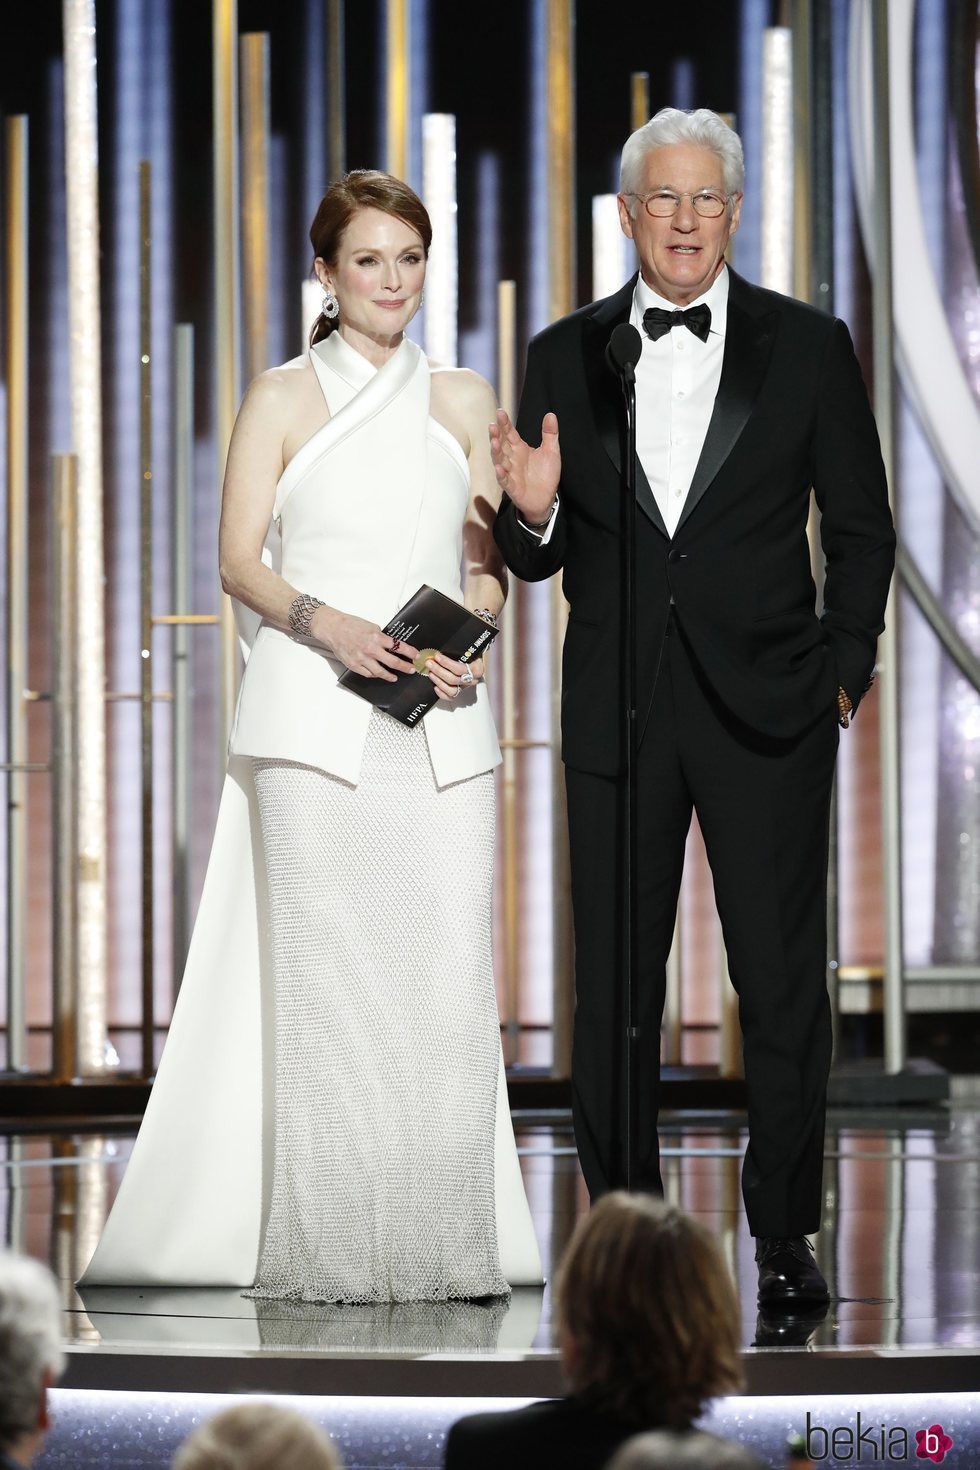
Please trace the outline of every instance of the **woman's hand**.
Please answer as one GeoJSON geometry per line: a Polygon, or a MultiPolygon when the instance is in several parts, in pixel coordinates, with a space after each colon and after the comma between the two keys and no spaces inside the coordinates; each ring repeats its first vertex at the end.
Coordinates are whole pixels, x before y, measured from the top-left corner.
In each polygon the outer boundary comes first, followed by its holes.
{"type": "Polygon", "coordinates": [[[476,658],[468,664],[464,664],[439,653],[427,661],[426,671],[441,698],[455,699],[462,690],[472,687],[484,677],[484,664],[482,659],[476,658]]]}
{"type": "Polygon", "coordinates": [[[377,625],[356,616],[344,614],[327,607],[318,607],[315,612],[310,627],[312,635],[349,669],[360,675],[394,682],[399,675],[413,673],[418,650],[406,643],[394,640],[377,625]]]}

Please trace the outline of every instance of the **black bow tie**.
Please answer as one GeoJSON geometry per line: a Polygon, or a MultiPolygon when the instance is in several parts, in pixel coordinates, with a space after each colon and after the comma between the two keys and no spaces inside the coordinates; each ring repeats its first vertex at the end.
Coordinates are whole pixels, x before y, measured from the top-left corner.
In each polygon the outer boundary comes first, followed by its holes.
{"type": "Polygon", "coordinates": [[[643,327],[648,336],[654,341],[665,335],[675,326],[685,326],[703,342],[707,341],[711,319],[711,309],[704,303],[685,310],[679,309],[671,311],[659,308],[650,308],[645,311],[643,317],[643,327]]]}

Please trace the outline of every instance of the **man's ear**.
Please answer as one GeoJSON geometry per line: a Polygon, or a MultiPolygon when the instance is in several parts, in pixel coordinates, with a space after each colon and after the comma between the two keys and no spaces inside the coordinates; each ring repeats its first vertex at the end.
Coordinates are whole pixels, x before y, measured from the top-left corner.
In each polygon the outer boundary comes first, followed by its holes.
{"type": "Polygon", "coordinates": [[[629,209],[626,196],[619,194],[617,198],[621,228],[623,232],[629,239],[633,240],[633,221],[629,209]]]}

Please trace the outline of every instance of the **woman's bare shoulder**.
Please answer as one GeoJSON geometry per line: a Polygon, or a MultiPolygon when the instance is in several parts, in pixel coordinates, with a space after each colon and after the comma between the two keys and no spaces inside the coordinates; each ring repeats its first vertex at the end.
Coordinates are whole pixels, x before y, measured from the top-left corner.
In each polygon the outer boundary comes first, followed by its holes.
{"type": "Polygon", "coordinates": [[[474,370],[463,367],[451,367],[430,361],[433,391],[444,397],[446,402],[462,413],[483,412],[488,406],[491,418],[496,408],[496,395],[490,383],[474,370]]]}
{"type": "Polygon", "coordinates": [[[306,353],[270,368],[257,375],[249,384],[243,400],[243,406],[254,412],[278,412],[303,402],[311,387],[316,385],[315,372],[306,353]]]}

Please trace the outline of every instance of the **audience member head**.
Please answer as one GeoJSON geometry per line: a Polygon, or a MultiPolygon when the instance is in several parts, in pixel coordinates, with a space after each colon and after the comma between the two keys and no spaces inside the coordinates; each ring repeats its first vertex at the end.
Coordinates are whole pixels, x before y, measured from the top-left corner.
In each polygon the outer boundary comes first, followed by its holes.
{"type": "Polygon", "coordinates": [[[173,1463],[173,1470],[342,1470],[341,1461],[327,1436],[314,1424],[296,1411],[273,1404],[252,1402],[234,1406],[199,1425],[181,1446],[173,1463]]]}
{"type": "Polygon", "coordinates": [[[30,1465],[50,1424],[47,1400],[48,1391],[64,1370],[64,1357],[61,1345],[61,1311],[56,1282],[49,1270],[37,1261],[0,1249],[0,1453],[20,1464],[30,1465]]]}
{"type": "Polygon", "coordinates": [[[608,1463],[606,1470],[761,1470],[762,1461],[739,1445],[727,1443],[713,1435],[696,1431],[687,1433],[669,1430],[658,1430],[646,1434],[638,1435],[626,1442],[608,1463]]]}
{"type": "Polygon", "coordinates": [[[563,1361],[574,1394],[598,1408],[636,1426],[686,1428],[699,1416],[708,1401],[740,1387],[738,1307],[733,1285],[717,1244],[706,1228],[679,1210],[651,1196],[616,1192],[604,1196],[577,1226],[559,1271],[557,1317],[563,1361]]]}

